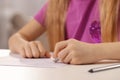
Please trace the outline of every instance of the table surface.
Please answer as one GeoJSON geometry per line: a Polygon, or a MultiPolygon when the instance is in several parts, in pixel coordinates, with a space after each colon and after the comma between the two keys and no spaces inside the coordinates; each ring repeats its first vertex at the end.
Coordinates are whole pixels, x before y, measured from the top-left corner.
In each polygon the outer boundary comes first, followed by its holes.
{"type": "MultiPolygon", "coordinates": [[[[120,80],[120,68],[110,70],[94,73],[89,73],[88,70],[95,67],[104,66],[109,64],[95,64],[93,65],[69,65],[64,67],[52,68],[43,68],[27,67],[11,66],[0,66],[0,80],[120,80]]],[[[8,53],[11,51],[7,50],[0,49],[0,57],[8,55],[8,53]]]]}

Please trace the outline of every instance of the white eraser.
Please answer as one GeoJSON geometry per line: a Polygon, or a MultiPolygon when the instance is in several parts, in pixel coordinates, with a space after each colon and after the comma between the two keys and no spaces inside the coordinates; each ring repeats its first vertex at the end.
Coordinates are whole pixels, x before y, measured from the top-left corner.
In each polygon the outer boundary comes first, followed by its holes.
{"type": "Polygon", "coordinates": [[[56,58],[51,57],[51,58],[55,63],[59,61],[59,60],[60,59],[56,58]]]}

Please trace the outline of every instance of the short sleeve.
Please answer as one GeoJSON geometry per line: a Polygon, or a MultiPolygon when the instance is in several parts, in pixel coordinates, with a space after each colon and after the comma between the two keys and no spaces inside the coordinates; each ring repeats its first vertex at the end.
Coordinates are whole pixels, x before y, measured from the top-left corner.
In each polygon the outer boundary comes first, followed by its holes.
{"type": "Polygon", "coordinates": [[[47,4],[45,4],[38,12],[34,17],[34,19],[38,22],[43,26],[45,26],[45,20],[47,7],[47,4]]]}

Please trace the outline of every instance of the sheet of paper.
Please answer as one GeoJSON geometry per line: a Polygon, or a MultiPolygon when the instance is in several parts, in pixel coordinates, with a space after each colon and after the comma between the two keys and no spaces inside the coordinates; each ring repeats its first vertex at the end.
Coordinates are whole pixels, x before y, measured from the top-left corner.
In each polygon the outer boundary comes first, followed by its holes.
{"type": "Polygon", "coordinates": [[[26,67],[36,67],[49,68],[54,68],[66,66],[68,64],[59,63],[61,62],[55,63],[49,58],[45,58],[33,59],[22,58],[20,55],[16,54],[12,54],[11,52],[8,56],[0,57],[0,66],[16,66],[23,67],[21,66],[26,67]]]}

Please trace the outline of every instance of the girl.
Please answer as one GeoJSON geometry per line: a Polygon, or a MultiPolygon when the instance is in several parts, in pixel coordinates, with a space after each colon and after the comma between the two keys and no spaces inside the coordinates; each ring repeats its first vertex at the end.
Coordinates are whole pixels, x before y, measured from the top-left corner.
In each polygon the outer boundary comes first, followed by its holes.
{"type": "Polygon", "coordinates": [[[119,19],[119,6],[120,0],[49,0],[47,4],[43,7],[33,19],[19,31],[15,34],[9,39],[9,47],[12,52],[16,52],[20,54],[24,57],[30,58],[49,57],[51,57],[50,56],[49,52],[47,52],[40,41],[32,41],[34,40],[44,32],[47,31],[48,33],[50,46],[50,50],[55,52],[54,53],[52,57],[60,59],[63,63],[76,64],[85,64],[98,62],[98,61],[107,59],[114,60],[119,60],[120,58],[120,41],[119,43],[120,38],[119,34],[120,34],[119,26],[120,28],[119,19]]]}

